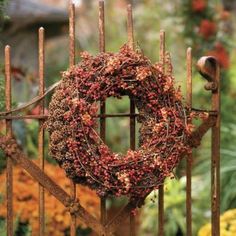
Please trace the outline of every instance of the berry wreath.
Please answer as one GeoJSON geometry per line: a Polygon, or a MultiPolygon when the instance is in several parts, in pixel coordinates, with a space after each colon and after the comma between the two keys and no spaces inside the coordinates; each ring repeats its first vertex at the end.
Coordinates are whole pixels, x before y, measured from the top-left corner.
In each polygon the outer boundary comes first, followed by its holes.
{"type": "Polygon", "coordinates": [[[173,169],[191,148],[186,141],[189,134],[186,123],[185,110],[181,101],[182,97],[179,89],[174,88],[174,79],[171,72],[171,64],[169,56],[165,64],[168,66],[167,73],[163,73],[159,63],[152,65],[149,59],[137,50],[133,51],[125,44],[117,53],[101,53],[96,56],[92,56],[87,53],[82,53],[82,61],[77,65],[63,73],[62,81],[56,90],[49,105],[49,114],[47,125],[50,137],[50,154],[66,172],[67,176],[77,183],[83,184],[95,189],[99,196],[111,195],[116,196],[126,195],[132,199],[140,199],[159,186],[165,178],[172,175],[173,169]],[[134,101],[139,113],[137,119],[141,124],[139,142],[139,148],[134,151],[129,149],[126,155],[114,153],[108,147],[100,138],[96,129],[98,125],[97,118],[98,104],[103,102],[109,97],[123,98],[124,94],[130,96],[134,101]]]}

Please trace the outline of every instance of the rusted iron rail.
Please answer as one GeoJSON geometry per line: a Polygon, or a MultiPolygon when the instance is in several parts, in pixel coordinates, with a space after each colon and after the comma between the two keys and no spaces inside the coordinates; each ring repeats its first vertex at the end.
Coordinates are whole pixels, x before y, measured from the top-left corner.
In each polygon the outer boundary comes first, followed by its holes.
{"type": "MultiPolygon", "coordinates": [[[[71,69],[75,64],[75,5],[70,0],[69,7],[69,65],[71,69]]],[[[76,226],[77,228],[76,216],[75,214],[71,214],[70,234],[70,236],[76,236],[76,226]]],[[[70,181],[70,193],[71,197],[73,200],[74,202],[76,199],[76,185],[71,179],[70,181]]]]}
{"type": "Polygon", "coordinates": [[[220,113],[220,70],[219,65],[217,61],[214,57],[202,57],[197,64],[199,71],[203,77],[207,80],[207,84],[205,85],[205,89],[211,91],[212,95],[212,108],[217,112],[216,121],[212,128],[211,139],[211,210],[212,236],[220,236],[220,118],[221,120],[220,113]]]}
{"type": "MultiPolygon", "coordinates": [[[[127,9],[127,30],[129,47],[133,49],[133,51],[135,47],[134,40],[134,33],[133,20],[132,5],[130,4],[128,4],[127,9]]],[[[136,146],[135,138],[136,132],[136,121],[135,116],[130,116],[130,148],[131,150],[135,150],[136,146]]],[[[134,236],[136,235],[135,222],[135,217],[132,211],[130,213],[130,236],[134,236]]],[[[133,99],[131,97],[130,100],[130,114],[134,114],[135,112],[135,103],[133,99]]]]}
{"type": "MultiPolygon", "coordinates": [[[[30,119],[37,119],[35,120],[42,119],[47,119],[48,117],[48,115],[10,115],[12,116],[6,115],[1,115],[0,113],[0,120],[7,120],[5,119],[13,120],[30,119]]],[[[134,116],[136,117],[140,115],[137,113],[114,113],[112,114],[103,114],[97,115],[97,118],[105,117],[106,118],[123,117],[127,117],[134,116]]],[[[211,116],[217,116],[217,112],[212,110],[197,110],[197,112],[202,113],[208,113],[210,117],[211,116]]],[[[196,113],[196,110],[192,110],[195,111],[196,113]]]]}
{"type": "MultiPolygon", "coordinates": [[[[11,159],[7,155],[7,169],[6,180],[7,208],[7,235],[9,236],[13,236],[13,163],[11,159]]],[[[7,111],[11,110],[11,105],[12,101],[11,96],[12,98],[11,87],[11,50],[10,46],[6,46],[5,49],[5,101],[6,111],[7,111]]],[[[10,138],[11,138],[13,133],[12,130],[12,121],[6,118],[6,136],[10,138]]]]}
{"type": "MultiPolygon", "coordinates": [[[[101,52],[105,52],[105,17],[104,6],[104,2],[103,0],[99,0],[99,7],[98,5],[99,13],[99,51],[101,52]]],[[[105,117],[106,109],[106,101],[102,102],[101,101],[100,108],[100,136],[103,141],[106,142],[106,115],[105,117]]],[[[101,224],[104,225],[105,225],[107,216],[106,211],[106,199],[105,197],[101,197],[100,200],[100,214],[101,224]]]]}
{"type": "MultiPolygon", "coordinates": [[[[163,236],[164,234],[164,183],[161,185],[160,186],[158,192],[158,236],[163,236]]],[[[160,45],[159,58],[161,65],[162,72],[165,73],[165,36],[165,31],[161,30],[160,33],[160,45]]]]}
{"type": "MultiPolygon", "coordinates": [[[[192,236],[192,197],[191,195],[192,183],[191,179],[192,175],[192,150],[186,157],[186,231],[188,236],[192,236]]],[[[188,108],[192,108],[192,49],[188,47],[186,55],[187,67],[187,77],[186,96],[186,104],[188,108]]]]}
{"type": "MultiPolygon", "coordinates": [[[[44,77],[45,67],[44,69],[45,61],[45,45],[44,28],[41,27],[39,30],[39,50],[38,54],[39,58],[38,57],[39,63],[39,96],[42,96],[44,93],[44,77]]],[[[44,188],[39,183],[39,236],[44,236],[45,234],[45,199],[44,188]]],[[[44,164],[45,166],[44,159],[44,120],[40,119],[41,120],[38,120],[39,125],[38,136],[38,151],[39,165],[43,172],[44,170],[44,164]]],[[[39,104],[39,115],[44,115],[44,100],[42,100],[39,104]]]]}

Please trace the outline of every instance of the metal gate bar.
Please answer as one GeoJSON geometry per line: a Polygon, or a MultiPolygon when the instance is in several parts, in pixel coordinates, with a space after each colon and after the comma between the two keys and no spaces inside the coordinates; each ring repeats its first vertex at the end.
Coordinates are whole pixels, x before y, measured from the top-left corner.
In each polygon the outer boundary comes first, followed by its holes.
{"type": "MultiPolygon", "coordinates": [[[[104,1],[100,0],[99,1],[99,7],[98,5],[99,13],[99,49],[100,53],[105,52],[105,20],[104,5],[104,1]]],[[[106,113],[106,101],[100,103],[100,113],[101,114],[100,121],[100,136],[103,141],[106,142],[106,117],[102,116],[106,113]]],[[[101,222],[104,226],[105,225],[107,216],[106,215],[106,197],[101,197],[100,200],[100,216],[101,222]]]]}
{"type": "MultiPolygon", "coordinates": [[[[13,236],[13,164],[12,160],[8,157],[7,158],[7,166],[6,179],[6,183],[7,209],[7,235],[9,236],[13,236]]],[[[11,89],[11,50],[10,46],[7,45],[5,48],[5,99],[6,111],[10,111],[11,109],[12,98],[11,89]]],[[[12,121],[8,119],[6,119],[6,134],[8,137],[12,137],[13,132],[12,131],[12,121]]]]}
{"type": "MultiPolygon", "coordinates": [[[[39,50],[38,54],[39,60],[39,96],[42,96],[44,93],[44,75],[45,67],[44,69],[45,61],[45,45],[44,28],[41,27],[39,30],[39,50]]],[[[44,189],[39,183],[39,236],[44,236],[45,234],[45,198],[44,189]]],[[[44,120],[38,120],[39,125],[38,136],[38,151],[39,165],[43,172],[44,170],[44,120]]],[[[42,100],[39,104],[39,115],[44,115],[44,100],[42,100]]]]}
{"type": "MultiPolygon", "coordinates": [[[[192,205],[191,188],[192,184],[191,180],[192,172],[192,150],[186,157],[186,230],[187,236],[192,236],[192,205]]],[[[186,55],[187,67],[187,75],[186,94],[186,103],[187,107],[191,108],[192,106],[192,49],[188,47],[186,55]]]]}
{"type": "MultiPolygon", "coordinates": [[[[75,64],[76,63],[75,60],[75,5],[70,0],[69,7],[69,65],[71,69],[75,64]]],[[[76,224],[77,218],[76,220],[76,215],[72,214],[71,215],[70,234],[70,236],[76,236],[76,224]]],[[[70,194],[72,199],[75,200],[76,200],[76,185],[71,179],[70,182],[70,194]]]]}
{"type": "MultiPolygon", "coordinates": [[[[2,115],[0,118],[2,119],[15,120],[30,119],[34,119],[38,120],[42,119],[43,120],[48,118],[48,115],[13,115],[9,116],[5,115],[2,115]]],[[[95,116],[98,118],[105,118],[122,117],[136,117],[140,114],[131,113],[133,114],[127,113],[114,113],[112,114],[102,114],[95,116]]]]}
{"type": "Polygon", "coordinates": [[[215,73],[212,80],[216,85],[216,89],[212,90],[212,110],[214,110],[218,112],[216,123],[212,128],[212,134],[211,141],[212,145],[211,149],[211,184],[212,188],[211,192],[212,214],[212,236],[219,236],[220,234],[220,72],[219,65],[217,62],[215,65],[215,73]]]}
{"type": "Polygon", "coordinates": [[[200,74],[207,80],[207,84],[205,85],[205,89],[211,91],[212,95],[212,102],[211,106],[212,110],[216,112],[216,117],[215,115],[216,121],[212,127],[211,140],[211,221],[212,225],[211,230],[212,236],[220,236],[220,117],[220,71],[219,64],[214,57],[203,57],[199,59],[197,64],[200,74]]]}
{"type": "MultiPolygon", "coordinates": [[[[159,236],[163,236],[164,234],[164,182],[163,184],[159,186],[158,195],[158,234],[159,236]]],[[[160,43],[159,58],[161,65],[162,72],[165,73],[165,52],[165,31],[161,30],[160,33],[160,43]]]]}
{"type": "MultiPolygon", "coordinates": [[[[134,43],[134,37],[133,20],[132,5],[130,4],[128,4],[127,9],[127,30],[129,47],[133,49],[133,51],[135,46],[134,43]]],[[[135,150],[136,146],[135,138],[136,130],[136,121],[135,116],[130,116],[130,148],[131,150],[135,150]]],[[[135,217],[132,211],[130,214],[130,236],[134,236],[136,235],[135,228],[135,217]]],[[[135,112],[135,104],[133,99],[132,98],[128,98],[130,99],[130,114],[134,114],[135,112]]]]}

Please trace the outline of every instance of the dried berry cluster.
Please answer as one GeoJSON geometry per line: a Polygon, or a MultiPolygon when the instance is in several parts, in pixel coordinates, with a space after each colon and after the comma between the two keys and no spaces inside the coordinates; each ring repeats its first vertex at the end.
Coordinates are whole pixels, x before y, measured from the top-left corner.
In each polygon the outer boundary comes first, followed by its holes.
{"type": "MultiPolygon", "coordinates": [[[[186,126],[186,120],[185,111],[182,105],[180,91],[174,88],[172,74],[162,74],[160,64],[152,65],[149,60],[137,51],[133,51],[126,45],[117,53],[102,53],[97,56],[92,56],[87,53],[82,54],[83,61],[73,68],[63,73],[63,80],[53,96],[49,109],[48,129],[50,134],[50,152],[71,179],[78,183],[84,184],[97,191],[100,196],[111,195],[126,195],[134,199],[144,197],[161,183],[165,177],[170,176],[173,169],[178,163],[183,155],[190,149],[185,143],[188,132],[186,126]],[[104,102],[106,98],[111,97],[122,98],[123,95],[128,95],[134,100],[139,113],[138,120],[141,124],[140,133],[140,148],[135,151],[129,150],[126,155],[113,153],[100,139],[97,130],[97,115],[99,102],[104,102]]],[[[168,63],[171,69],[170,59],[168,63]]]]}

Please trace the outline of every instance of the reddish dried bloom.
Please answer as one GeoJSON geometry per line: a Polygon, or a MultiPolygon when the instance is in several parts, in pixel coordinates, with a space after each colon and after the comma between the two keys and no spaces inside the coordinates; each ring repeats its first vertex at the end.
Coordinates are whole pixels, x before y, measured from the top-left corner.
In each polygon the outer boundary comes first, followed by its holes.
{"type": "Polygon", "coordinates": [[[149,67],[137,67],[136,70],[137,74],[136,79],[140,81],[141,81],[147,78],[152,75],[152,72],[149,67]]]}
{"type": "Polygon", "coordinates": [[[172,87],[173,89],[173,78],[171,77],[167,77],[166,83],[165,83],[164,87],[164,91],[167,91],[171,89],[172,87]]]}
{"type": "Polygon", "coordinates": [[[218,61],[221,67],[225,69],[228,69],[230,65],[230,61],[229,54],[225,48],[222,44],[223,43],[218,42],[215,46],[213,50],[208,52],[207,55],[215,57],[218,61]]]}
{"type": "Polygon", "coordinates": [[[82,121],[85,125],[90,126],[94,123],[93,122],[91,117],[88,113],[84,113],[86,114],[82,115],[82,121]]]}
{"type": "Polygon", "coordinates": [[[199,28],[199,33],[203,38],[207,40],[208,39],[214,35],[215,35],[216,31],[216,26],[215,22],[212,21],[207,19],[205,19],[201,21],[199,28]]]}
{"type": "Polygon", "coordinates": [[[192,10],[195,12],[201,12],[205,10],[207,5],[206,0],[192,0],[192,10]]]}
{"type": "Polygon", "coordinates": [[[164,125],[163,121],[162,123],[156,123],[153,128],[153,132],[159,133],[163,127],[164,125]]]}
{"type": "Polygon", "coordinates": [[[174,96],[176,100],[177,101],[181,101],[181,100],[183,97],[179,86],[176,90],[175,94],[174,95],[174,96]]]}
{"type": "Polygon", "coordinates": [[[220,14],[220,18],[225,21],[229,20],[231,16],[231,13],[230,12],[226,10],[222,10],[220,14]]]}
{"type": "Polygon", "coordinates": [[[168,109],[167,111],[166,107],[164,107],[160,109],[162,117],[166,122],[168,118],[168,109]]]}
{"type": "Polygon", "coordinates": [[[81,52],[80,55],[82,59],[87,59],[91,58],[91,56],[88,52],[84,51],[85,52],[81,52]]]}

